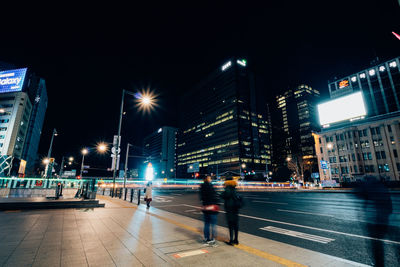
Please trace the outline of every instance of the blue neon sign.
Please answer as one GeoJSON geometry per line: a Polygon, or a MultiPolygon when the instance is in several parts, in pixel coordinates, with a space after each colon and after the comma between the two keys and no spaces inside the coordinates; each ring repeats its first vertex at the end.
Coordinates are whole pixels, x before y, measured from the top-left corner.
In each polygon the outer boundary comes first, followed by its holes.
{"type": "Polygon", "coordinates": [[[4,93],[11,92],[21,91],[23,86],[26,73],[27,69],[25,68],[21,68],[23,69],[18,69],[2,71],[0,73],[0,93],[4,93]]]}

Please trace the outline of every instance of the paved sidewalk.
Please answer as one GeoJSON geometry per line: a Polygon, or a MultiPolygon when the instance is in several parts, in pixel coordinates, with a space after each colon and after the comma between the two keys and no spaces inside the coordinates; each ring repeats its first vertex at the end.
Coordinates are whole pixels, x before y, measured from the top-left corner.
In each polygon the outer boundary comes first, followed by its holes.
{"type": "Polygon", "coordinates": [[[226,239],[227,229],[219,227],[220,240],[217,247],[204,246],[201,241],[202,222],[197,220],[153,208],[146,210],[144,205],[138,206],[122,200],[99,196],[102,202],[106,204],[105,208],[101,208],[82,210],[77,209],[0,212],[0,265],[5,266],[161,266],[316,266],[364,266],[352,262],[248,234],[240,233],[240,245],[233,247],[227,245],[222,241],[226,239]]]}

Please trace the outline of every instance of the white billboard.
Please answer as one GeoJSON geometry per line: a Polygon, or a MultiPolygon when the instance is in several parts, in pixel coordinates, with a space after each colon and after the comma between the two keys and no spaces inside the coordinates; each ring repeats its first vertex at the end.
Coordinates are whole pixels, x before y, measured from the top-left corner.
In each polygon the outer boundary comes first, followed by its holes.
{"type": "Polygon", "coordinates": [[[318,111],[320,123],[322,125],[328,125],[332,123],[358,118],[362,117],[366,115],[366,111],[362,93],[360,92],[351,94],[318,105],[318,111]]]}

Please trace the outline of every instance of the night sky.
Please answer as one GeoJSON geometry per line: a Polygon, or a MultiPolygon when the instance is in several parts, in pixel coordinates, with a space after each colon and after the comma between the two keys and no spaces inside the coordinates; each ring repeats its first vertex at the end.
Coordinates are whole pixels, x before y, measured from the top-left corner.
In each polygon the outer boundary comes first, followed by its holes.
{"type": "MultiPolygon", "coordinates": [[[[93,146],[100,141],[110,142],[117,132],[121,92],[123,88],[134,92],[149,87],[159,95],[159,108],[149,116],[137,112],[131,97],[127,97],[125,104],[127,113],[123,122],[122,139],[141,146],[143,136],[165,125],[177,126],[177,97],[222,64],[232,55],[247,58],[249,66],[256,74],[264,79],[266,101],[273,101],[275,94],[301,83],[309,84],[327,96],[327,81],[335,77],[339,78],[367,67],[375,57],[386,60],[400,55],[400,41],[391,34],[392,30],[400,34],[400,6],[398,0],[363,1],[294,1],[281,4],[250,4],[250,0],[237,3],[225,1],[202,2],[196,5],[189,1],[184,5],[161,4],[152,1],[149,6],[123,6],[113,2],[107,5],[77,6],[19,6],[16,12],[3,12],[10,9],[3,9],[0,19],[2,27],[0,38],[0,61],[29,67],[46,80],[49,102],[39,152],[42,156],[47,154],[52,129],[56,128],[59,133],[53,148],[55,156],[77,155],[83,146],[93,146]]],[[[93,165],[99,158],[93,154],[87,161],[93,165]]],[[[103,162],[111,163],[109,156],[103,156],[103,162]]]]}

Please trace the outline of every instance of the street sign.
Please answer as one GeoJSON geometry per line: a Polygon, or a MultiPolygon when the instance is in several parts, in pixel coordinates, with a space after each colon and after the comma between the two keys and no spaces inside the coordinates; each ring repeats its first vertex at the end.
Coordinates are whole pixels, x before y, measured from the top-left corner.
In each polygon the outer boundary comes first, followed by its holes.
{"type": "Polygon", "coordinates": [[[87,170],[83,170],[82,173],[88,173],[88,171],[87,170]]]}
{"type": "Polygon", "coordinates": [[[328,162],[323,160],[321,160],[321,168],[324,169],[328,169],[328,162]]]}
{"type": "Polygon", "coordinates": [[[64,171],[62,177],[75,177],[76,175],[76,170],[73,170],[69,171],[64,171]]]}
{"type": "Polygon", "coordinates": [[[194,162],[196,163],[186,165],[188,166],[187,172],[189,173],[192,173],[199,172],[199,162],[194,162]]]}
{"type": "Polygon", "coordinates": [[[89,169],[91,167],[88,165],[84,165],[83,168],[85,169],[89,169]]]}

